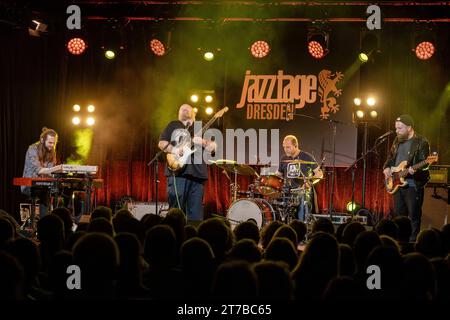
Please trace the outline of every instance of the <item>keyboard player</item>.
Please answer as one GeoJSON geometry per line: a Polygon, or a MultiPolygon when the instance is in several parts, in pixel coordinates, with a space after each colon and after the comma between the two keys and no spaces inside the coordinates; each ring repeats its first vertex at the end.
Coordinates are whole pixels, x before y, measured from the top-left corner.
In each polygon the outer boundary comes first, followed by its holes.
{"type": "MultiPolygon", "coordinates": [[[[23,177],[34,178],[48,176],[48,168],[54,167],[56,164],[56,146],[58,139],[58,135],[55,130],[44,127],[37,142],[29,146],[26,153],[23,173],[23,177]]],[[[47,213],[50,201],[50,193],[48,188],[31,188],[22,186],[21,189],[22,193],[29,197],[37,197],[39,200],[39,208],[41,217],[47,213]]]]}

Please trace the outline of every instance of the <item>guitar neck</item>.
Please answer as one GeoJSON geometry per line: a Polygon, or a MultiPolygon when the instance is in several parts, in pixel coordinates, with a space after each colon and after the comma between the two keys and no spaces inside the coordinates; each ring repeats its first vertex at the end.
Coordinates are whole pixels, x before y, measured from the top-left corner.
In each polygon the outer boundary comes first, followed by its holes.
{"type": "MultiPolygon", "coordinates": [[[[414,170],[416,170],[420,168],[428,163],[428,159],[426,159],[410,167],[414,170]]],[[[405,177],[408,173],[408,169],[405,169],[401,171],[399,175],[401,177],[405,177]]]]}
{"type": "Polygon", "coordinates": [[[211,126],[218,117],[216,115],[210,119],[201,129],[202,130],[200,130],[193,135],[198,136],[199,136],[203,134],[204,132],[205,131],[211,126]]]}

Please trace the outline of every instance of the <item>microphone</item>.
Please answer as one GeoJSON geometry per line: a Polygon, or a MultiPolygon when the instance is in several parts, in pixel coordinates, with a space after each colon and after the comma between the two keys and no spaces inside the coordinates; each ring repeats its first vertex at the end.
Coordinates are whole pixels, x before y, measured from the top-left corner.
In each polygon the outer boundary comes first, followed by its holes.
{"type": "Polygon", "coordinates": [[[391,130],[385,133],[376,139],[379,140],[385,138],[394,133],[395,132],[391,130]]]}

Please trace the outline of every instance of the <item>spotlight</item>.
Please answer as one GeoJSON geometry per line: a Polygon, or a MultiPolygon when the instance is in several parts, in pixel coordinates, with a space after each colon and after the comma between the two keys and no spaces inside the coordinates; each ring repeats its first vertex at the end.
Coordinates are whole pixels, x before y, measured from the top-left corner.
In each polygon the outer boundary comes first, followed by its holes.
{"type": "Polygon", "coordinates": [[[310,28],[309,32],[308,30],[307,41],[308,51],[311,56],[316,59],[322,59],[329,51],[328,47],[329,43],[329,33],[326,31],[319,28],[310,28]]]}
{"type": "Polygon", "coordinates": [[[197,103],[199,100],[199,99],[198,95],[194,94],[190,96],[190,98],[193,103],[197,103]]]}
{"type": "Polygon", "coordinates": [[[361,32],[360,37],[360,49],[359,60],[364,63],[368,61],[370,57],[374,56],[375,53],[379,51],[379,36],[377,32],[365,30],[361,32]]]}
{"type": "Polygon", "coordinates": [[[95,106],[94,105],[90,105],[87,107],[87,111],[90,113],[93,113],[95,110],[95,106]]]}
{"type": "Polygon", "coordinates": [[[207,95],[206,97],[205,95],[205,102],[207,103],[211,103],[213,101],[213,97],[211,95],[207,95]]]}
{"type": "Polygon", "coordinates": [[[418,30],[416,30],[412,36],[413,42],[412,47],[415,54],[418,59],[423,60],[427,60],[431,58],[435,54],[436,50],[436,46],[437,42],[436,33],[429,25],[424,25],[426,26],[421,25],[418,30]]]}
{"type": "Polygon", "coordinates": [[[262,58],[268,55],[270,48],[269,44],[265,41],[261,40],[258,40],[252,44],[250,50],[252,55],[256,58],[262,58]]]}
{"type": "Polygon", "coordinates": [[[86,124],[89,126],[91,126],[95,124],[95,119],[92,117],[88,117],[86,121],[86,124]]]}
{"type": "Polygon", "coordinates": [[[213,52],[209,51],[208,51],[206,52],[205,52],[203,56],[206,61],[212,61],[214,59],[214,55],[213,52]]]}
{"type": "Polygon", "coordinates": [[[194,113],[198,113],[198,108],[196,107],[194,107],[193,110],[194,113]]]}
{"type": "Polygon", "coordinates": [[[423,42],[418,43],[415,49],[415,53],[417,58],[423,60],[427,60],[431,58],[434,54],[435,52],[435,48],[432,42],[427,41],[423,41],[423,42]]]}
{"type": "Polygon", "coordinates": [[[359,60],[363,63],[366,63],[369,59],[368,55],[364,53],[360,53],[358,56],[359,60]]]}
{"type": "Polygon", "coordinates": [[[106,50],[105,53],[105,57],[110,60],[115,58],[115,52],[111,50],[106,50]]]}
{"type": "Polygon", "coordinates": [[[68,42],[67,47],[68,50],[71,54],[76,55],[80,55],[84,52],[87,47],[87,46],[84,40],[80,38],[73,38],[68,42]]]}
{"type": "Polygon", "coordinates": [[[354,202],[349,201],[346,205],[346,210],[350,213],[352,213],[360,209],[360,205],[354,202]]]}
{"type": "Polygon", "coordinates": [[[81,108],[80,105],[76,104],[74,105],[73,106],[73,111],[78,112],[82,109],[81,108]]]}
{"type": "Polygon", "coordinates": [[[367,105],[370,106],[374,106],[376,102],[375,98],[371,97],[367,98],[367,105]]]}
{"type": "Polygon", "coordinates": [[[207,107],[205,110],[206,114],[211,115],[213,112],[213,108],[211,107],[207,107]]]}
{"type": "Polygon", "coordinates": [[[361,110],[357,110],[356,112],[356,116],[361,119],[364,118],[364,112],[361,110]]]}
{"type": "Polygon", "coordinates": [[[150,42],[150,48],[154,55],[158,56],[162,56],[166,54],[166,49],[164,45],[160,40],[156,39],[152,39],[150,42]]]}
{"type": "Polygon", "coordinates": [[[46,33],[48,25],[46,24],[42,21],[38,19],[33,19],[30,23],[29,28],[28,26],[29,35],[37,37],[40,37],[42,33],[46,33]]]}
{"type": "Polygon", "coordinates": [[[364,94],[360,97],[354,98],[353,102],[354,102],[352,118],[353,118],[353,122],[357,123],[366,122],[374,122],[378,121],[380,109],[377,101],[375,97],[371,94],[364,94]]]}
{"type": "Polygon", "coordinates": [[[73,117],[72,119],[72,123],[75,125],[79,125],[81,121],[79,117],[73,117]]]}

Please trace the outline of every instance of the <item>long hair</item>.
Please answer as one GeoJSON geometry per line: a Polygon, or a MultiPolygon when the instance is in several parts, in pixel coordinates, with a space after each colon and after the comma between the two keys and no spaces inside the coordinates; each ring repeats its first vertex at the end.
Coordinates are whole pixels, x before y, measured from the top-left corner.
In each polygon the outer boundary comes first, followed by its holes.
{"type": "Polygon", "coordinates": [[[58,134],[52,129],[51,129],[44,127],[42,130],[39,141],[37,149],[38,149],[38,153],[39,161],[43,164],[50,162],[56,164],[57,159],[56,158],[56,142],[58,138],[58,134]],[[45,143],[46,141],[48,136],[56,137],[55,138],[55,146],[52,151],[47,151],[49,150],[45,147],[45,143]]]}

